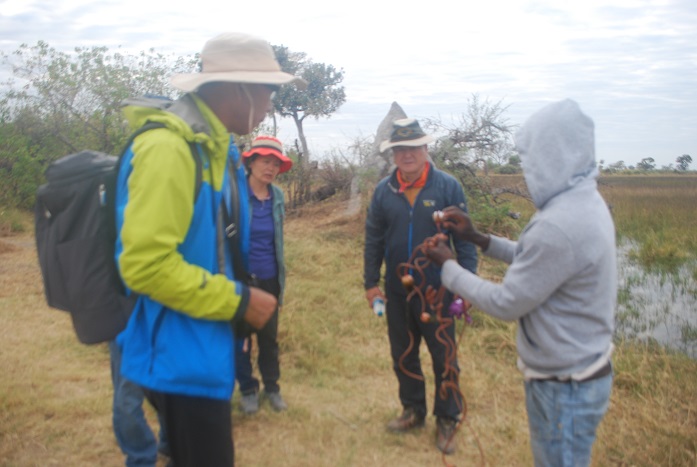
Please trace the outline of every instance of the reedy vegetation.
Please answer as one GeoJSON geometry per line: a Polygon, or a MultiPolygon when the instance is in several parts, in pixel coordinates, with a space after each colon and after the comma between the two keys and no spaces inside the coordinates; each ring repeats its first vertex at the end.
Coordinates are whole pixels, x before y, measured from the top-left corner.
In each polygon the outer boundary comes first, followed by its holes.
{"type": "Polygon", "coordinates": [[[686,173],[679,175],[666,175],[658,176],[644,175],[628,176],[616,175],[601,177],[601,191],[607,201],[611,206],[618,233],[622,237],[633,239],[641,245],[635,255],[636,259],[646,268],[672,272],[679,266],[689,260],[697,259],[697,219],[695,212],[695,205],[697,201],[697,174],[686,173]]]}

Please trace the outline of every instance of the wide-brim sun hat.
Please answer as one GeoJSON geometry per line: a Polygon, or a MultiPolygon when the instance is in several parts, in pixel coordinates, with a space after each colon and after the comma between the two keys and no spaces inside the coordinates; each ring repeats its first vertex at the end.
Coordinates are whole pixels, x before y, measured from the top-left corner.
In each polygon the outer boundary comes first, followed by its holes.
{"type": "Polygon", "coordinates": [[[273,156],[279,159],[281,162],[279,173],[284,173],[291,169],[293,164],[292,160],[283,154],[283,150],[282,143],[277,138],[269,136],[257,136],[253,141],[250,149],[241,155],[246,159],[256,154],[260,156],[273,156]]]}
{"type": "Polygon", "coordinates": [[[266,84],[279,86],[285,84],[294,83],[299,89],[303,90],[307,88],[307,82],[303,79],[282,71],[271,46],[267,41],[251,35],[240,33],[223,33],[207,41],[200,55],[201,63],[201,71],[197,73],[185,73],[173,75],[170,79],[170,83],[177,89],[187,92],[196,91],[201,85],[211,82],[228,82],[266,84]]]}
{"type": "Polygon", "coordinates": [[[380,143],[380,152],[384,152],[388,149],[399,146],[417,147],[425,145],[435,140],[432,136],[425,133],[421,128],[417,120],[413,118],[396,119],[393,123],[393,128],[389,139],[380,143]]]}

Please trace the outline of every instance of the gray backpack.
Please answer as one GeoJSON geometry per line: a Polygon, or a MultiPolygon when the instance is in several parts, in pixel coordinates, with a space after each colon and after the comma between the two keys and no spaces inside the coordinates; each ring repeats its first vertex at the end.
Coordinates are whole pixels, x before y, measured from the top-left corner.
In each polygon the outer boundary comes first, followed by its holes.
{"type": "MultiPolygon", "coordinates": [[[[136,137],[146,131],[156,128],[164,128],[163,124],[150,122],[134,132],[119,157],[89,150],[66,156],[50,164],[45,173],[47,183],[39,187],[35,208],[35,232],[38,255],[48,306],[70,312],[74,329],[80,342],[90,344],[112,340],[124,329],[135,303],[135,294],[127,296],[115,262],[115,187],[121,159],[136,137]]],[[[192,154],[196,162],[196,186],[194,201],[198,195],[202,178],[202,164],[192,143],[192,154]]]]}

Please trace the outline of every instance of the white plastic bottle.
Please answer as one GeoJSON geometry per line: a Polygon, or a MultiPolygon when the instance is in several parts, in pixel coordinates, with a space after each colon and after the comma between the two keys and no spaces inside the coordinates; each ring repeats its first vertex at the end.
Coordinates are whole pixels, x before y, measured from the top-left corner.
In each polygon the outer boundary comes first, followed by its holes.
{"type": "Polygon", "coordinates": [[[376,316],[381,317],[384,315],[385,311],[385,303],[384,299],[380,297],[376,297],[373,301],[373,310],[376,316]]]}

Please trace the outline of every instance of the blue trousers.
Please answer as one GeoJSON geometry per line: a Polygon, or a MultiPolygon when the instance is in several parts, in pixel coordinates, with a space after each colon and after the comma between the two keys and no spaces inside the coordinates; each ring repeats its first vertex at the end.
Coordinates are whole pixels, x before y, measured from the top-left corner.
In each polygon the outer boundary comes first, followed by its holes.
{"type": "MultiPolygon", "coordinates": [[[[126,457],[125,466],[130,467],[139,467],[143,466],[154,467],[157,461],[158,443],[146,420],[142,406],[145,398],[143,389],[139,386],[123,377],[120,372],[121,360],[121,351],[115,341],[109,341],[112,380],[114,392],[112,412],[114,433],[120,448],[126,457]]],[[[166,434],[162,428],[160,434],[160,451],[168,453],[166,434]]],[[[165,426],[160,419],[160,427],[165,426]]]]}
{"type": "Polygon", "coordinates": [[[592,446],[595,440],[597,428],[608,408],[613,376],[609,374],[600,378],[584,382],[561,382],[546,380],[532,380],[525,382],[526,404],[530,433],[531,445],[536,467],[584,467],[590,465],[592,446]]]}

